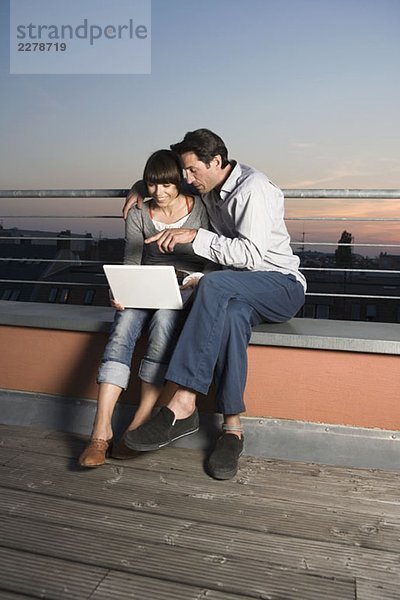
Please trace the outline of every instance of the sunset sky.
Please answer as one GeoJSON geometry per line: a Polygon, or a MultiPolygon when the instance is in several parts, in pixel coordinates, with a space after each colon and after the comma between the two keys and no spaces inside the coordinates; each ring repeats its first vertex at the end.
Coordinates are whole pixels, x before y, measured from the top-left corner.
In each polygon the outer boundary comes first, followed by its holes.
{"type": "MultiPolygon", "coordinates": [[[[264,171],[281,188],[400,188],[400,66],[400,0],[176,0],[151,0],[152,67],[149,75],[9,75],[9,1],[0,0],[0,189],[81,188],[126,188],[140,176],[145,160],[151,152],[181,139],[186,131],[200,127],[212,128],[226,141],[231,157],[264,171]]],[[[400,217],[400,201],[287,201],[287,216],[380,216],[400,217]]],[[[121,202],[41,201],[2,200],[1,215],[28,214],[120,214],[121,202]]],[[[29,221],[29,228],[70,228],[104,235],[123,235],[123,221],[35,220],[29,221]]],[[[307,240],[338,239],[343,228],[349,229],[353,224],[302,222],[287,222],[295,240],[300,239],[303,231],[307,240]]],[[[372,223],[353,226],[356,241],[400,242],[400,222],[388,224],[372,223]]],[[[28,222],[3,218],[3,227],[28,226],[28,222]]]]}

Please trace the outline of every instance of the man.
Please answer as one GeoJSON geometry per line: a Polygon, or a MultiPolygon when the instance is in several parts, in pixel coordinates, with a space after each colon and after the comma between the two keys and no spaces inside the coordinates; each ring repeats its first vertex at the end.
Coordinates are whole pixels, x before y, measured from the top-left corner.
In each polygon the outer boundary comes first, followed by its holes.
{"type": "Polygon", "coordinates": [[[262,322],[284,322],[293,317],[303,305],[306,284],[304,276],[298,271],[299,259],[292,253],[289,236],[284,221],[284,204],[282,192],[271,183],[265,175],[247,166],[228,160],[228,152],[221,138],[207,129],[200,129],[186,134],[182,142],[170,146],[180,155],[187,182],[195,187],[206,205],[212,231],[183,228],[165,230],[148,239],[147,243],[156,242],[162,252],[173,252],[176,244],[191,243],[195,253],[220,265],[222,269],[206,275],[200,280],[191,311],[180,336],[166,374],[166,379],[177,384],[178,388],[169,404],[147,423],[125,435],[125,443],[129,448],[140,451],[158,449],[179,438],[198,431],[198,415],[195,402],[197,393],[206,394],[215,374],[217,410],[224,415],[223,430],[207,462],[207,470],[215,479],[229,479],[237,473],[239,455],[243,449],[243,433],[239,415],[245,411],[243,397],[247,374],[247,348],[253,326],[262,322]]]}

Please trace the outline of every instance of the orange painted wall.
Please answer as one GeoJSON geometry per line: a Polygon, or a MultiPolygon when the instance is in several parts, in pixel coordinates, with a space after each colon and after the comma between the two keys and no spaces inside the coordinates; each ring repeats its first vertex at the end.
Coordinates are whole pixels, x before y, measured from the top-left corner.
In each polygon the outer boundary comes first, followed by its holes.
{"type": "MultiPolygon", "coordinates": [[[[108,336],[106,333],[92,333],[30,328],[0,326],[0,345],[3,350],[0,371],[0,387],[2,388],[92,399],[96,399],[97,393],[96,374],[108,336]]],[[[136,394],[136,386],[132,385],[133,390],[136,394]]]]}
{"type": "Polygon", "coordinates": [[[390,355],[260,346],[249,346],[249,372],[245,398],[248,408],[248,416],[265,416],[283,419],[290,419],[335,424],[340,424],[400,430],[400,381],[399,356],[390,355]]]}
{"type": "MultiPolygon", "coordinates": [[[[399,356],[261,346],[250,346],[248,383],[245,396],[248,416],[275,418],[392,429],[400,429],[400,381],[399,356]]],[[[72,397],[95,399],[97,394],[96,373],[108,335],[102,334],[0,326],[0,343],[2,350],[0,366],[0,388],[10,389],[72,397]]],[[[125,401],[138,402],[138,380],[133,376],[131,386],[124,395],[125,401]]],[[[134,361],[133,372],[135,372],[143,348],[139,348],[134,361]]],[[[205,403],[205,409],[213,409],[210,397],[205,403]]]]}

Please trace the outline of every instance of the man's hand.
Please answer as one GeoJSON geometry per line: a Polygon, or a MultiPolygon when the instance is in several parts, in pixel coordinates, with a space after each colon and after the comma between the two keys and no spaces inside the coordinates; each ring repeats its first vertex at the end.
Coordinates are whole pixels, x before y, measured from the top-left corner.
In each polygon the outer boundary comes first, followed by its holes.
{"type": "Polygon", "coordinates": [[[144,243],[148,244],[154,242],[156,242],[161,253],[169,253],[173,252],[176,245],[179,244],[192,243],[197,235],[197,229],[181,228],[175,228],[173,229],[166,229],[146,239],[144,243]]]}
{"type": "Polygon", "coordinates": [[[131,191],[129,191],[122,210],[123,217],[126,221],[129,211],[132,207],[136,205],[138,209],[142,209],[143,203],[144,193],[143,182],[139,181],[132,186],[131,191]]]}

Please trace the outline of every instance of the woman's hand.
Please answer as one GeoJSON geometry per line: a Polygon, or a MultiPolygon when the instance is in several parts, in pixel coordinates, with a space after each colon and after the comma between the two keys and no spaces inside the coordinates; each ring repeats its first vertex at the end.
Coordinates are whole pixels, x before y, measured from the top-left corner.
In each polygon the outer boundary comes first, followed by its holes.
{"type": "Polygon", "coordinates": [[[179,289],[195,288],[204,274],[200,272],[196,272],[190,274],[183,279],[182,284],[179,289]]]}
{"type": "Polygon", "coordinates": [[[116,300],[111,298],[110,300],[112,307],[116,310],[122,311],[126,308],[116,300]]]}

